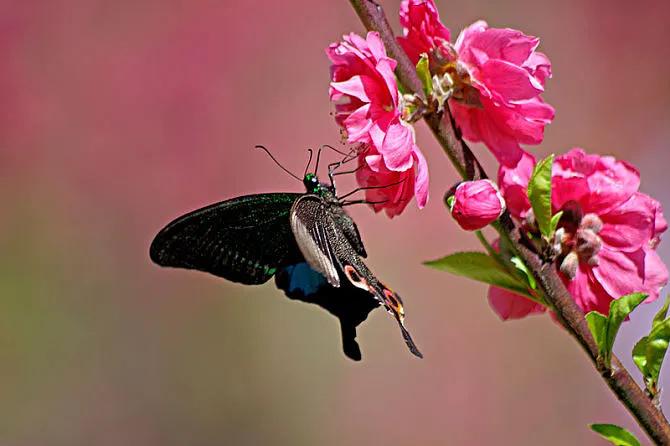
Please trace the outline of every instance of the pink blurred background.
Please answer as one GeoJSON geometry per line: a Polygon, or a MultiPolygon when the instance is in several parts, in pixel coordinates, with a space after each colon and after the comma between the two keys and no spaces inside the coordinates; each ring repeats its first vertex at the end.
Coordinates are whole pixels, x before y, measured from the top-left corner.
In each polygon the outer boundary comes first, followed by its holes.
{"type": "MultiPolygon", "coordinates": [[[[307,148],[340,141],[327,96],[328,65],[323,48],[347,31],[364,31],[348,2],[158,0],[0,0],[0,380],[0,442],[3,446],[62,445],[308,445],[375,444],[396,445],[491,444],[526,445],[605,444],[586,428],[589,422],[617,423],[641,433],[600,379],[575,342],[545,316],[502,324],[487,306],[484,286],[425,268],[420,263],[456,250],[478,249],[474,237],[466,237],[444,211],[440,196],[457,180],[444,155],[421,123],[417,139],[430,164],[432,198],[424,212],[412,206],[392,222],[362,206],[352,210],[365,239],[373,269],[405,298],[408,325],[427,358],[420,362],[407,352],[395,324],[379,310],[358,330],[364,361],[356,364],[342,356],[337,321],[319,308],[289,301],[271,285],[244,287],[198,273],[160,269],[148,262],[148,245],[155,232],[173,217],[199,206],[237,195],[266,191],[299,191],[303,188],[252,146],[265,143],[291,170],[303,171],[307,148]]],[[[670,105],[670,4],[666,0],[537,2],[528,0],[449,2],[437,0],[443,18],[454,34],[478,18],[540,36],[555,69],[545,97],[558,111],[539,153],[561,152],[575,145],[630,160],[641,169],[644,190],[670,206],[667,176],[670,105]]],[[[624,327],[615,349],[629,366],[631,345],[644,333],[660,301],[638,310],[624,327]]],[[[382,2],[396,30],[398,0],[382,2]]],[[[491,172],[495,172],[491,157],[475,146],[491,172]]],[[[670,261],[668,240],[659,250],[670,261]]],[[[353,187],[352,179],[345,179],[340,190],[353,187]]],[[[663,382],[669,385],[667,365],[663,382]]]]}

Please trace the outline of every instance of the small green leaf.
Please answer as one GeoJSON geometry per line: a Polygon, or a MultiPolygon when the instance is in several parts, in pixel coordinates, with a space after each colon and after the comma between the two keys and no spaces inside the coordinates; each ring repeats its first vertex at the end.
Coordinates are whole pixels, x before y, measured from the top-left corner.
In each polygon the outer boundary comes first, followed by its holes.
{"type": "Polygon", "coordinates": [[[427,53],[422,53],[420,59],[416,65],[416,70],[419,77],[423,85],[424,92],[429,99],[433,90],[432,80],[429,68],[429,59],[427,53]]]}
{"type": "Polygon", "coordinates": [[[590,424],[591,429],[616,446],[641,446],[641,444],[633,434],[621,427],[611,424],[590,424]]]}
{"type": "Polygon", "coordinates": [[[550,223],[550,235],[553,235],[555,232],[559,222],[563,214],[563,211],[560,211],[552,216],[550,223]]]}
{"type": "Polygon", "coordinates": [[[610,364],[611,353],[617,333],[621,325],[628,315],[649,296],[644,293],[633,293],[612,301],[610,305],[607,328],[607,349],[605,357],[608,365],[610,364]]]}
{"type": "Polygon", "coordinates": [[[524,273],[528,284],[532,290],[537,289],[537,284],[535,279],[532,273],[522,259],[516,256],[510,258],[510,260],[515,267],[524,273]]]}
{"type": "Polygon", "coordinates": [[[610,367],[612,350],[616,336],[621,325],[628,315],[641,303],[646,299],[647,294],[641,293],[632,293],[615,300],[611,302],[608,316],[607,317],[596,311],[591,311],[586,315],[586,319],[592,334],[598,346],[600,355],[604,360],[607,366],[610,367]]]}
{"type": "Polygon", "coordinates": [[[452,195],[448,197],[446,203],[450,211],[451,211],[454,205],[455,199],[455,197],[456,196],[452,195]]]}
{"type": "Polygon", "coordinates": [[[666,319],[665,321],[657,325],[645,339],[645,350],[646,362],[644,365],[645,373],[645,377],[653,388],[656,387],[665,355],[668,349],[670,341],[670,319],[666,319]]]}
{"type": "Polygon", "coordinates": [[[528,196],[539,228],[542,235],[548,238],[551,236],[551,221],[552,217],[551,194],[551,183],[552,167],[554,156],[553,154],[548,157],[536,164],[536,165],[529,181],[528,190],[528,196]]]}
{"type": "Polygon", "coordinates": [[[604,353],[606,349],[607,325],[607,317],[596,311],[591,311],[585,316],[590,330],[598,347],[600,355],[604,357],[604,353]]]}
{"type": "Polygon", "coordinates": [[[436,260],[423,263],[430,267],[457,275],[500,287],[531,298],[524,284],[506,271],[491,257],[484,253],[480,252],[458,252],[436,260]]]}
{"type": "Polygon", "coordinates": [[[635,345],[632,351],[632,357],[634,362],[642,374],[648,391],[652,395],[656,394],[658,390],[657,385],[661,367],[670,341],[670,319],[665,319],[670,305],[670,297],[669,295],[664,304],[655,316],[652,322],[652,328],[649,334],[638,341],[635,345]]]}
{"type": "Polygon", "coordinates": [[[638,368],[645,378],[645,382],[648,376],[647,369],[646,370],[647,362],[646,352],[647,350],[647,341],[649,337],[645,336],[636,343],[632,351],[632,357],[634,362],[638,368]]]}
{"type": "Polygon", "coordinates": [[[657,325],[661,323],[666,319],[668,310],[670,306],[670,293],[666,298],[666,300],[664,304],[654,317],[652,324],[652,329],[656,327],[657,325]]]}

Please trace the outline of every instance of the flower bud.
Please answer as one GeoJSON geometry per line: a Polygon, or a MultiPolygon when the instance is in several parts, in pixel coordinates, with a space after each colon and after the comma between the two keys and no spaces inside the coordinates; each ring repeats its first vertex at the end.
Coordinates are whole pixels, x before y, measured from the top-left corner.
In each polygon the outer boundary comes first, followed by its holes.
{"type": "Polygon", "coordinates": [[[489,180],[478,180],[476,181],[467,181],[458,185],[450,202],[450,210],[454,218],[461,227],[466,230],[477,230],[482,228],[496,220],[505,211],[505,202],[496,185],[489,180]]]}

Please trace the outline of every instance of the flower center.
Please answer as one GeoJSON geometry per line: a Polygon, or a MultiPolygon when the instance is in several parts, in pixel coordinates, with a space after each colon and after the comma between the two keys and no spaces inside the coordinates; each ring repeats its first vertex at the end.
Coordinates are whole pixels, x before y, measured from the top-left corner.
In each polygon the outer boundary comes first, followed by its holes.
{"type": "Polygon", "coordinates": [[[581,209],[572,209],[568,208],[564,210],[565,221],[555,234],[554,241],[554,248],[559,256],[560,271],[572,280],[575,276],[580,263],[592,266],[598,265],[598,254],[602,247],[602,240],[598,234],[602,230],[603,222],[596,214],[590,213],[581,217],[581,209]]]}
{"type": "Polygon", "coordinates": [[[430,61],[437,66],[431,67],[431,72],[435,72],[434,82],[434,86],[437,90],[448,93],[443,95],[458,101],[466,105],[474,107],[482,107],[479,91],[472,84],[472,79],[466,65],[458,59],[458,54],[455,48],[448,42],[442,42],[444,43],[433,50],[433,56],[430,61]]]}

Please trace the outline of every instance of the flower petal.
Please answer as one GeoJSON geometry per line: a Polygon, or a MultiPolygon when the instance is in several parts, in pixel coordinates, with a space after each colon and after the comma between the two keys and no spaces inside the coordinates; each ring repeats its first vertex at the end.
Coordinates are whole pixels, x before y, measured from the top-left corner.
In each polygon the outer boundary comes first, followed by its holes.
{"type": "Polygon", "coordinates": [[[519,295],[498,287],[490,286],[488,292],[488,299],[489,303],[497,315],[504,321],[512,319],[519,319],[534,314],[539,314],[545,312],[545,307],[519,295]]]}
{"type": "Polygon", "coordinates": [[[377,148],[383,157],[386,165],[390,170],[399,171],[403,171],[408,170],[413,164],[412,153],[414,146],[414,135],[411,128],[397,120],[390,124],[385,134],[384,140],[381,146],[377,148]]]}
{"type": "Polygon", "coordinates": [[[525,69],[519,66],[503,60],[495,59],[490,59],[481,67],[479,72],[478,81],[483,82],[486,86],[494,95],[498,95],[501,102],[505,102],[527,100],[535,97],[544,91],[542,84],[536,79],[525,69]]]}
{"type": "Polygon", "coordinates": [[[616,249],[630,252],[638,250],[647,244],[654,234],[654,226],[656,215],[655,203],[647,196],[636,192],[623,204],[600,216],[603,223],[603,228],[598,234],[606,244],[616,249]]]}
{"type": "Polygon", "coordinates": [[[638,253],[626,253],[613,250],[604,245],[598,254],[598,265],[592,269],[593,274],[599,283],[608,294],[614,298],[618,298],[634,292],[643,292],[646,288],[643,283],[644,267],[644,254],[641,249],[638,253]]]}

